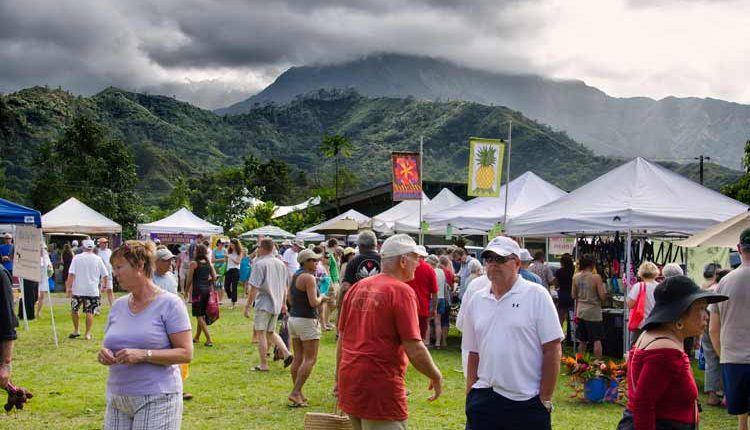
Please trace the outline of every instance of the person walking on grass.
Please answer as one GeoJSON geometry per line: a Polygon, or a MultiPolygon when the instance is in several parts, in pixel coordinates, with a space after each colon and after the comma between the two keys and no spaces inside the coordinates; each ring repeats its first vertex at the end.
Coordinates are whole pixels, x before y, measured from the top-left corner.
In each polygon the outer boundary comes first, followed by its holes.
{"type": "Polygon", "coordinates": [[[209,250],[204,244],[199,244],[195,247],[194,260],[190,263],[186,285],[186,296],[191,297],[192,305],[192,314],[197,320],[197,329],[196,334],[193,338],[193,343],[199,342],[202,333],[205,335],[206,341],[204,345],[209,347],[213,346],[211,338],[205,318],[212,284],[216,278],[215,270],[209,261],[208,256],[209,250]]]}
{"type": "Polygon", "coordinates": [[[238,299],[238,289],[241,261],[244,255],[244,251],[238,239],[235,238],[230,241],[227,257],[227,268],[224,285],[227,296],[231,303],[230,309],[234,309],[235,306],[238,299]]]}
{"type": "Polygon", "coordinates": [[[382,274],[366,278],[354,284],[344,296],[338,325],[339,333],[336,357],[336,389],[339,407],[349,415],[354,429],[405,429],[408,412],[405,384],[405,374],[409,362],[421,373],[430,379],[429,389],[435,392],[428,400],[435,400],[442,394],[443,377],[422,341],[419,325],[416,293],[406,282],[412,279],[419,262],[419,256],[427,256],[407,234],[397,234],[387,239],[380,250],[382,274]]]}
{"type": "Polygon", "coordinates": [[[112,266],[110,262],[110,258],[113,252],[109,248],[109,243],[107,237],[102,237],[97,240],[98,248],[94,251],[102,260],[107,268],[109,274],[106,286],[102,286],[102,291],[107,297],[110,307],[114,301],[112,266]]]}
{"type": "Polygon", "coordinates": [[[572,296],[575,301],[577,324],[575,332],[579,343],[579,353],[585,353],[589,343],[593,343],[593,351],[595,358],[602,359],[602,341],[604,337],[604,329],[602,311],[602,303],[607,299],[607,293],[600,275],[592,273],[596,262],[591,255],[584,255],[580,261],[579,272],[573,277],[572,286],[572,296]]]}
{"type": "Polygon", "coordinates": [[[66,285],[66,291],[67,297],[71,298],[71,313],[74,330],[68,338],[76,338],[80,336],[79,327],[79,311],[82,307],[85,314],[85,339],[90,341],[94,315],[99,315],[101,306],[100,297],[100,289],[108,283],[109,272],[101,258],[93,253],[95,246],[92,240],[87,239],[82,242],[82,253],[74,256],[70,267],[66,285]]]}
{"type": "Polygon", "coordinates": [[[216,279],[214,283],[214,288],[217,292],[218,296],[219,304],[223,304],[224,296],[224,284],[227,267],[227,252],[224,246],[223,240],[219,239],[216,243],[216,247],[213,251],[213,258],[212,260],[216,275],[216,279]]]}
{"type": "Polygon", "coordinates": [[[318,307],[330,300],[329,296],[319,294],[314,275],[316,267],[321,255],[315,253],[311,250],[305,249],[298,252],[298,259],[301,269],[293,276],[289,290],[288,298],[290,307],[288,325],[294,356],[291,366],[291,375],[294,386],[288,397],[291,407],[302,407],[307,406],[308,398],[302,393],[302,388],[309,377],[316,362],[321,334],[321,327],[318,320],[318,307]]]}
{"type": "Polygon", "coordinates": [[[269,345],[275,346],[281,351],[284,358],[284,367],[291,365],[293,358],[283,341],[276,331],[279,314],[286,312],[286,297],[288,281],[288,272],[286,266],[281,259],[274,257],[275,244],[271,238],[265,238],[260,240],[257,251],[258,256],[253,262],[252,272],[248,282],[251,288],[244,311],[244,316],[250,319],[250,308],[255,301],[255,312],[253,324],[254,335],[258,337],[259,364],[255,366],[252,370],[265,372],[269,370],[267,356],[269,345]]]}

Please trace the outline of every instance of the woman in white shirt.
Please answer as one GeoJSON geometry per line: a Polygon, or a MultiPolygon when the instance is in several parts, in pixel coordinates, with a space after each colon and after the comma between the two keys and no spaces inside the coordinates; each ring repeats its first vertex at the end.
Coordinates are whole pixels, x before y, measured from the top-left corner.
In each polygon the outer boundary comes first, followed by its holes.
{"type": "Polygon", "coordinates": [[[231,302],[230,309],[235,307],[237,300],[237,295],[239,280],[239,272],[241,261],[244,256],[244,250],[238,239],[235,238],[230,241],[227,258],[227,270],[225,276],[224,288],[231,302]]]}

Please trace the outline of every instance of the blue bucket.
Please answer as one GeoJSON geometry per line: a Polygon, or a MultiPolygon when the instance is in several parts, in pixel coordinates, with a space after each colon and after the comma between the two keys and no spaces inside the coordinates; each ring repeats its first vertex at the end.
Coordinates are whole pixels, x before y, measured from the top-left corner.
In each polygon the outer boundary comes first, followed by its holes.
{"type": "Polygon", "coordinates": [[[603,401],[613,402],[617,400],[618,381],[604,378],[594,378],[584,382],[584,400],[594,403],[600,403],[603,401]]]}

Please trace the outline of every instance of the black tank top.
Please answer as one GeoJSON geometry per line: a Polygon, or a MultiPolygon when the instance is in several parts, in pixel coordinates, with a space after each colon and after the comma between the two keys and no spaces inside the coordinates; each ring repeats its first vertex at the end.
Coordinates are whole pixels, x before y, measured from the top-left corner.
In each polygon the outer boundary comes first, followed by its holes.
{"type": "Polygon", "coordinates": [[[198,262],[197,261],[197,266],[193,273],[193,291],[196,292],[200,290],[205,290],[210,288],[210,265],[207,261],[203,260],[198,262]]]}
{"type": "Polygon", "coordinates": [[[291,295],[292,297],[290,315],[292,317],[317,319],[318,316],[317,309],[310,306],[307,294],[307,292],[299,290],[296,286],[296,282],[299,276],[306,272],[300,271],[294,275],[291,284],[291,295]]]}

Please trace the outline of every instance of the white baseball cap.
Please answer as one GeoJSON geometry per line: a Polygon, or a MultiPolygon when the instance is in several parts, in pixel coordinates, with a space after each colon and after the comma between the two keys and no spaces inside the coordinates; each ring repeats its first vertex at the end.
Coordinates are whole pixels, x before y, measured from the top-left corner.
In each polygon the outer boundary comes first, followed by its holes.
{"type": "Polygon", "coordinates": [[[82,247],[85,249],[94,249],[95,247],[94,241],[89,239],[87,239],[82,241],[82,247]]]}
{"type": "Polygon", "coordinates": [[[73,240],[71,243],[72,246],[77,247],[79,244],[80,243],[76,240],[73,240]]]}
{"type": "Polygon", "coordinates": [[[169,260],[175,258],[175,257],[169,249],[163,248],[162,249],[158,249],[156,252],[156,259],[159,260],[169,260]]]}
{"type": "Polygon", "coordinates": [[[383,242],[380,252],[382,258],[386,258],[396,256],[407,254],[412,252],[424,257],[428,255],[424,248],[417,245],[413,238],[406,234],[397,234],[390,237],[383,242]]]}
{"type": "Polygon", "coordinates": [[[533,261],[533,258],[528,250],[524,248],[523,247],[520,251],[519,259],[523,262],[533,261]]]}
{"type": "Polygon", "coordinates": [[[483,251],[482,256],[489,251],[493,252],[498,255],[503,256],[507,256],[513,254],[520,257],[521,253],[521,249],[516,241],[508,237],[502,236],[498,236],[491,240],[483,251]]]}

